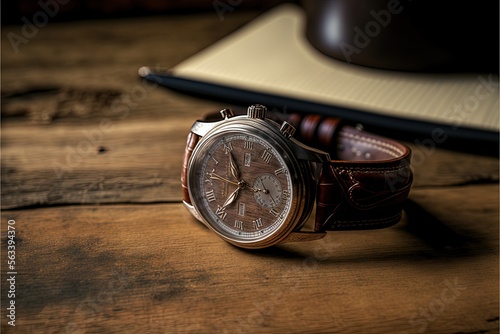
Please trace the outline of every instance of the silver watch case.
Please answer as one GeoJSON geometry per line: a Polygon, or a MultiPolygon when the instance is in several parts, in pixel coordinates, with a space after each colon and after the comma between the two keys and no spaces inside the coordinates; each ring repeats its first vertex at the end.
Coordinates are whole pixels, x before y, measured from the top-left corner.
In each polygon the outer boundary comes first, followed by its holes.
{"type": "Polygon", "coordinates": [[[290,137],[288,133],[280,130],[280,126],[275,122],[269,119],[251,118],[245,115],[228,118],[215,122],[209,122],[197,121],[192,127],[191,131],[201,137],[192,154],[188,164],[187,181],[188,189],[192,204],[184,202],[188,210],[200,221],[227,242],[242,248],[263,248],[285,242],[315,240],[324,237],[325,233],[301,232],[300,230],[306,222],[310,215],[314,206],[319,168],[320,163],[331,160],[329,155],[322,151],[309,147],[290,137]],[[195,175],[200,160],[199,156],[206,145],[210,145],[213,139],[227,132],[247,133],[258,136],[270,143],[274,143],[274,148],[283,157],[292,178],[292,209],[279,228],[271,234],[259,239],[244,240],[222,233],[204,218],[203,209],[199,207],[196,199],[199,195],[196,188],[195,175]]]}

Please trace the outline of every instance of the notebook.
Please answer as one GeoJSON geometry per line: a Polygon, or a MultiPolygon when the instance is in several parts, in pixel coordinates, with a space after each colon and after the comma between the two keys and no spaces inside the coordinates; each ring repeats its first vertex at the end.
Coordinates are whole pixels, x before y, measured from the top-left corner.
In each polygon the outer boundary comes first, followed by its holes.
{"type": "Polygon", "coordinates": [[[139,73],[147,79],[170,88],[212,99],[245,105],[256,103],[266,104],[279,110],[317,113],[339,117],[352,121],[396,131],[407,131],[429,137],[437,127],[451,138],[478,140],[498,144],[499,120],[498,75],[494,73],[442,73],[438,74],[403,72],[375,69],[349,64],[329,57],[316,50],[305,38],[305,14],[302,8],[293,4],[283,4],[260,16],[235,32],[190,57],[164,73],[157,73],[142,68],[139,73]]]}

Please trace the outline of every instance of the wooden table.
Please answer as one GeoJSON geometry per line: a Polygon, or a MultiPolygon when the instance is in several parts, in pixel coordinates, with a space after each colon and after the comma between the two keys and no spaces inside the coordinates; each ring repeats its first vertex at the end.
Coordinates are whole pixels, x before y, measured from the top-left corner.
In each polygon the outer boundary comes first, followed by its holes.
{"type": "Polygon", "coordinates": [[[146,84],[137,78],[137,68],[146,65],[169,68],[253,18],[257,13],[237,10],[226,15],[222,23],[215,13],[71,23],[48,23],[15,51],[7,35],[11,32],[21,34],[22,26],[5,26],[2,31],[2,286],[2,330],[11,333],[419,333],[497,333],[499,328],[498,233],[499,206],[498,159],[412,145],[419,158],[414,165],[415,179],[404,221],[392,228],[376,231],[330,233],[323,241],[286,245],[259,251],[243,251],[222,242],[189,215],[181,203],[180,172],[186,136],[193,121],[203,114],[227,106],[189,97],[146,84]],[[9,269],[7,261],[9,240],[15,240],[15,265],[9,269]],[[15,328],[8,324],[9,304],[15,300],[15,328]],[[13,287],[16,298],[8,296],[13,287]]]}

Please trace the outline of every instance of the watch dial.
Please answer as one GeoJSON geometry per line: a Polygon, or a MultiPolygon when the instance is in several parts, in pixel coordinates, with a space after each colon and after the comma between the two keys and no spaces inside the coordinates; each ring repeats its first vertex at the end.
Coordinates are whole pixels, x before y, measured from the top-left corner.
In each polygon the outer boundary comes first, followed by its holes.
{"type": "Polygon", "coordinates": [[[250,134],[232,133],[226,133],[213,138],[207,148],[199,152],[199,167],[196,172],[198,200],[197,207],[208,223],[218,232],[231,239],[239,241],[250,241],[266,237],[278,229],[286,219],[291,209],[292,185],[291,176],[284,159],[270,143],[259,137],[250,134]]]}

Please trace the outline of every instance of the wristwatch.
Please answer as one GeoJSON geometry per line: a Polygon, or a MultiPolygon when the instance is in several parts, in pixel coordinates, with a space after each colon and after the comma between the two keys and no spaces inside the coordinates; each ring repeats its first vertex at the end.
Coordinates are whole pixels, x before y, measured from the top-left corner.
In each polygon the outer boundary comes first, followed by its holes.
{"type": "Polygon", "coordinates": [[[249,106],[246,115],[237,115],[229,109],[220,110],[222,118],[215,121],[203,120],[195,122],[188,137],[183,164],[181,179],[184,192],[184,203],[189,212],[222,239],[236,246],[250,249],[263,248],[286,242],[315,240],[324,237],[327,231],[373,229],[392,226],[401,220],[403,203],[407,199],[413,178],[410,166],[411,151],[406,145],[380,136],[368,133],[357,127],[344,124],[339,119],[317,115],[271,115],[263,105],[256,104],[249,106]],[[301,230],[316,206],[314,226],[309,232],[301,230]],[[285,119],[281,125],[276,121],[280,118],[285,119]]]}

